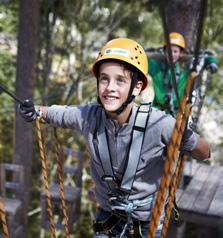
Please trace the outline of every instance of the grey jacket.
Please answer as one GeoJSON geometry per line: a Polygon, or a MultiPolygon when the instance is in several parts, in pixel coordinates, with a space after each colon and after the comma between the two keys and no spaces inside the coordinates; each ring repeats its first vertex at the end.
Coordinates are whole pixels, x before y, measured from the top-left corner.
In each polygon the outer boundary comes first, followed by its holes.
{"type": "MultiPolygon", "coordinates": [[[[104,175],[98,154],[94,144],[94,136],[99,125],[105,125],[108,135],[108,141],[114,173],[117,178],[121,179],[123,173],[127,152],[130,146],[131,134],[137,109],[135,104],[128,122],[120,126],[116,121],[107,117],[102,107],[97,104],[90,104],[82,106],[62,106],[54,105],[47,108],[46,120],[50,123],[60,127],[75,129],[79,131],[84,137],[90,149],[91,163],[91,170],[93,179],[95,183],[95,190],[96,198],[100,206],[105,210],[110,211],[111,209],[108,203],[109,198],[108,194],[110,191],[106,183],[102,181],[101,177],[104,175]]],[[[152,196],[156,193],[159,187],[159,183],[165,159],[165,154],[167,150],[167,146],[171,136],[175,123],[175,119],[161,111],[153,108],[148,122],[142,147],[140,159],[134,180],[129,200],[142,200],[152,196]]],[[[192,132],[189,132],[184,136],[181,148],[184,152],[188,153],[195,148],[198,140],[198,135],[192,132]]],[[[147,204],[146,206],[140,207],[133,212],[133,217],[144,221],[149,220],[152,204],[147,204]]]]}

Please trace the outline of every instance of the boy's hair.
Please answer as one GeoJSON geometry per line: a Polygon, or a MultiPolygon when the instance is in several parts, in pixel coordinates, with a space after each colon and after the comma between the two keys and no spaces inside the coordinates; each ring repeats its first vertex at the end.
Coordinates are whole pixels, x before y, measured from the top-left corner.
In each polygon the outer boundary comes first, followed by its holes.
{"type": "Polygon", "coordinates": [[[131,65],[123,61],[116,59],[106,59],[98,63],[96,68],[95,69],[95,75],[98,80],[101,63],[102,64],[106,62],[112,62],[117,63],[121,66],[123,66],[124,70],[126,70],[130,72],[131,78],[132,79],[133,79],[133,75],[137,75],[138,77],[137,81],[142,81],[143,83],[142,77],[143,79],[143,75],[142,74],[138,69],[131,65]]]}

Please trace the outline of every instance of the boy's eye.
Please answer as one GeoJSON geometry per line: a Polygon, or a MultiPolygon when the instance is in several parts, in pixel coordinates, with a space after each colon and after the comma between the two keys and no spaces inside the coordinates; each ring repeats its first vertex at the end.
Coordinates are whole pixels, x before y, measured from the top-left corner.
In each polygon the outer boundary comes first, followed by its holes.
{"type": "Polygon", "coordinates": [[[120,77],[118,79],[117,77],[117,82],[120,83],[125,83],[126,81],[124,78],[120,77]]]}
{"type": "Polygon", "coordinates": [[[100,76],[102,77],[99,77],[99,81],[101,82],[105,82],[108,81],[108,77],[104,76],[100,76]]]}

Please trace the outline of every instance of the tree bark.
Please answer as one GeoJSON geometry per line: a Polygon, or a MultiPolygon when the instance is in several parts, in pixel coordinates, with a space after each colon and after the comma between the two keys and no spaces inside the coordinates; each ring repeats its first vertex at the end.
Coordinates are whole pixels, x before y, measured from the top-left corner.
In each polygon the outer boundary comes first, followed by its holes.
{"type": "Polygon", "coordinates": [[[166,17],[167,23],[169,30],[169,32],[178,32],[182,34],[185,38],[186,43],[186,47],[188,51],[193,51],[195,47],[195,43],[197,38],[198,20],[199,16],[201,1],[202,0],[186,0],[182,1],[174,0],[168,0],[167,3],[165,11],[166,11],[166,17]]]}
{"type": "MultiPolygon", "coordinates": [[[[33,99],[33,95],[35,83],[36,67],[36,54],[37,50],[38,38],[39,12],[39,0],[19,0],[19,17],[18,40],[17,62],[16,83],[16,95],[23,100],[26,99],[33,99]]],[[[23,238],[27,236],[27,226],[28,220],[26,215],[28,206],[29,196],[29,191],[31,179],[31,167],[32,163],[33,143],[33,125],[25,122],[18,114],[18,110],[16,110],[14,129],[14,162],[24,166],[25,170],[25,184],[24,191],[25,189],[24,198],[24,211],[25,217],[24,226],[25,230],[23,238]]]]}

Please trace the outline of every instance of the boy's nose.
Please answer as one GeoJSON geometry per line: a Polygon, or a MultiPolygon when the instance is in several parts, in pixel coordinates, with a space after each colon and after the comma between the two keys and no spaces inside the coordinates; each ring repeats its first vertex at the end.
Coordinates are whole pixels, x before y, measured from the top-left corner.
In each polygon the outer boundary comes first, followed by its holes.
{"type": "Polygon", "coordinates": [[[113,79],[109,80],[107,87],[109,89],[114,89],[116,84],[115,81],[116,80],[111,80],[113,79]]]}

